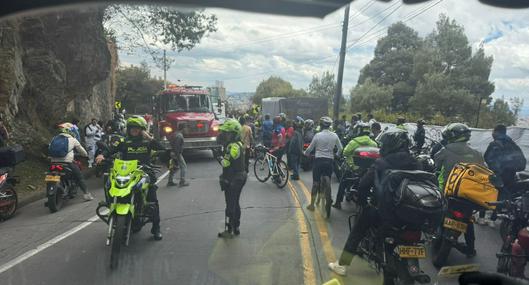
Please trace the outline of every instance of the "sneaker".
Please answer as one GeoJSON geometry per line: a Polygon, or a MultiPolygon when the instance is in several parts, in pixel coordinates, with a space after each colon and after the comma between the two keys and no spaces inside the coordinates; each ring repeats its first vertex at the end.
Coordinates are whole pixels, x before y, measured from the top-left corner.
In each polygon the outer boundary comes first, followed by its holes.
{"type": "Polygon", "coordinates": [[[167,186],[170,187],[178,185],[172,181],[168,181],[167,186]]]}
{"type": "Polygon", "coordinates": [[[480,218],[477,219],[477,223],[480,225],[485,225],[486,223],[485,219],[480,217],[480,218]]]}
{"type": "Polygon", "coordinates": [[[90,201],[94,199],[94,198],[90,192],[88,192],[83,195],[83,199],[86,201],[90,201]]]}
{"type": "Polygon", "coordinates": [[[179,187],[182,187],[189,186],[189,183],[184,180],[180,180],[179,185],[179,187]]]}
{"type": "Polygon", "coordinates": [[[342,276],[346,276],[346,267],[344,266],[339,265],[338,261],[327,264],[328,265],[329,269],[337,274],[342,276]]]}
{"type": "Polygon", "coordinates": [[[238,227],[234,228],[234,232],[233,230],[234,235],[238,236],[239,234],[240,236],[240,231],[238,227]]]}
{"type": "Polygon", "coordinates": [[[293,175],[292,175],[289,177],[293,180],[299,180],[299,176],[293,175]]]}
{"type": "Polygon", "coordinates": [[[469,258],[475,257],[477,253],[475,249],[468,249],[466,253],[466,257],[469,258]]]}
{"type": "Polygon", "coordinates": [[[151,234],[153,234],[153,239],[157,241],[162,240],[163,237],[160,230],[159,226],[153,226],[151,229],[151,234]]]}
{"type": "Polygon", "coordinates": [[[310,204],[306,207],[309,211],[314,211],[315,209],[314,205],[310,204]]]}
{"type": "Polygon", "coordinates": [[[341,210],[342,209],[341,204],[342,203],[335,203],[331,206],[339,210],[341,210]]]}

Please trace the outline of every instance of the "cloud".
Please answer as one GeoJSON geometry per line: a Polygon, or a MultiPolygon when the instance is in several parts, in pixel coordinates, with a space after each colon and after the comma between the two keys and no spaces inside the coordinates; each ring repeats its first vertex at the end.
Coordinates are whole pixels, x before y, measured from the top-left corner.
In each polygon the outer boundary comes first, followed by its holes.
{"type": "MultiPolygon", "coordinates": [[[[175,60],[168,72],[169,81],[179,79],[185,82],[196,84],[211,85],[217,80],[224,80],[227,88],[231,91],[253,91],[262,80],[272,75],[280,76],[292,82],[295,88],[307,88],[313,75],[329,70],[336,73],[338,66],[337,59],[341,38],[341,23],[343,16],[343,8],[322,19],[259,14],[220,9],[206,9],[207,12],[218,16],[218,31],[209,35],[194,49],[180,53],[168,52],[168,56],[175,60]]],[[[527,94],[529,73],[529,10],[500,9],[481,4],[477,1],[446,0],[442,1],[436,0],[414,5],[404,5],[400,2],[382,3],[378,1],[359,0],[352,3],[348,43],[351,47],[348,51],[345,64],[343,89],[345,95],[356,84],[361,68],[371,60],[377,40],[384,35],[388,26],[400,20],[418,31],[421,36],[427,36],[434,28],[439,14],[444,13],[464,26],[470,44],[475,48],[483,43],[486,54],[494,56],[491,79],[496,85],[495,97],[508,96],[521,96],[529,99],[527,94]]],[[[148,55],[137,54],[133,55],[120,54],[121,62],[138,64],[143,60],[149,61],[148,55]]],[[[154,69],[153,74],[162,76],[162,70],[154,69]]]]}

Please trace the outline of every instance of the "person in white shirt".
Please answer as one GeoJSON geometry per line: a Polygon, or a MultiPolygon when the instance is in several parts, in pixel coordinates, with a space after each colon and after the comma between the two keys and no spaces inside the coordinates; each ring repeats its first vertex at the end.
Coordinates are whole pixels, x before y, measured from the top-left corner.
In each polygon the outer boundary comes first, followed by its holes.
{"type": "Polygon", "coordinates": [[[99,126],[96,119],[92,119],[91,123],[85,127],[85,142],[88,152],[88,167],[91,168],[93,164],[98,141],[101,140],[102,134],[102,130],[101,126],[99,126]]]}

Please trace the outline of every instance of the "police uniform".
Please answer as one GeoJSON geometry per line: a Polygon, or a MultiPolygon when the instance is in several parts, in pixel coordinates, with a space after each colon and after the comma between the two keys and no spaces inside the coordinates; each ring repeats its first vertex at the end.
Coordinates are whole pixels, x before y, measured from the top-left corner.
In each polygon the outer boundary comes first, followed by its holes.
{"type": "Polygon", "coordinates": [[[224,191],[226,206],[226,216],[228,219],[227,224],[229,231],[239,229],[241,212],[239,201],[240,195],[247,178],[247,173],[245,170],[245,153],[243,143],[240,141],[236,141],[228,144],[223,155],[221,162],[223,169],[220,179],[221,190],[224,191]]]}

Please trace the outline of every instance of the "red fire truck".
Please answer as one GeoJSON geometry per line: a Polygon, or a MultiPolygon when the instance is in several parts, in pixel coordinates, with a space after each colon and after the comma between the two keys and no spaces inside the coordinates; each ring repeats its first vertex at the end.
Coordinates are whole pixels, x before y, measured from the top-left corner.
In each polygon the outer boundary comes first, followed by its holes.
{"type": "Polygon", "coordinates": [[[213,105],[208,91],[200,86],[187,86],[169,85],[159,95],[155,97],[155,109],[153,113],[155,117],[155,134],[166,147],[169,148],[169,143],[166,136],[183,126],[184,145],[184,149],[210,149],[214,152],[220,150],[220,145],[217,144],[216,140],[220,123],[217,119],[213,109],[213,105]]]}

